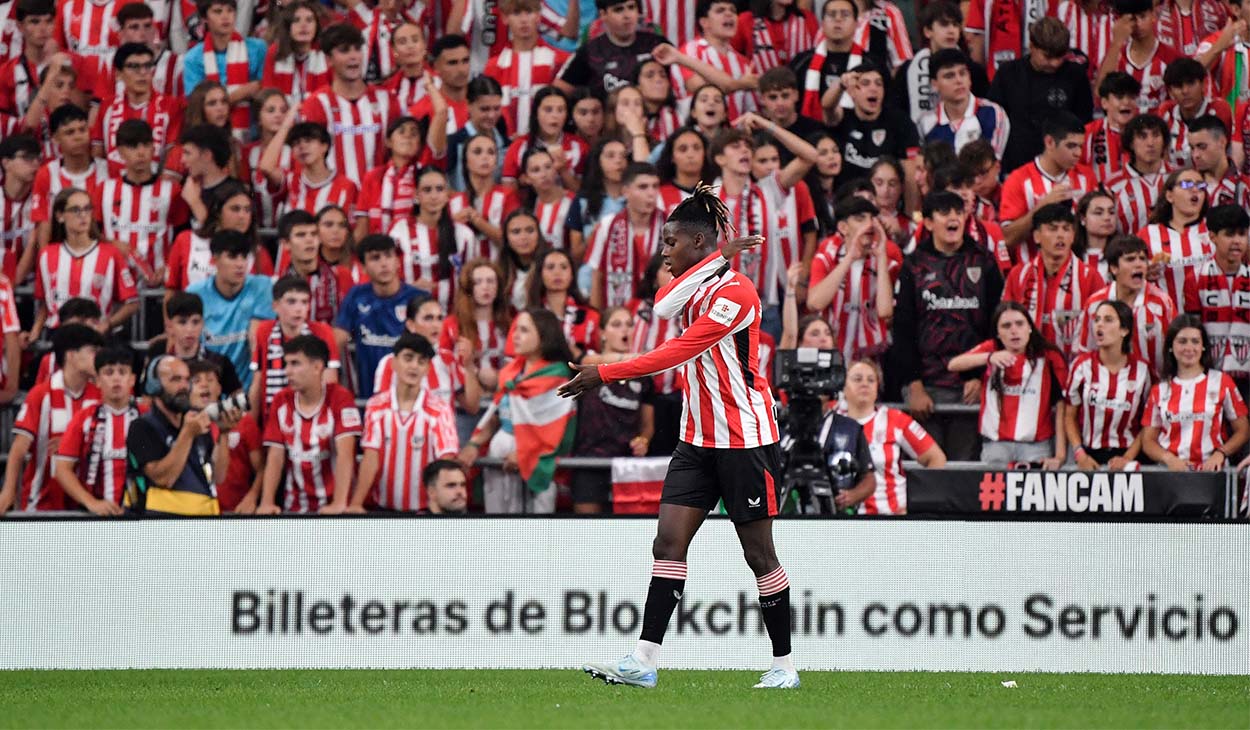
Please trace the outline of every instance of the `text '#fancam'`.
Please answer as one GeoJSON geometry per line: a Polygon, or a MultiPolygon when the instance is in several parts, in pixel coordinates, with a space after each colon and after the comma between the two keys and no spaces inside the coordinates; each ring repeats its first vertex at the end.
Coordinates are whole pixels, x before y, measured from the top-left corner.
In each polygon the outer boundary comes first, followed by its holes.
{"type": "Polygon", "coordinates": [[[1028,472],[986,472],[979,483],[979,499],[982,511],[1047,512],[1088,512],[1139,513],[1144,511],[1143,476],[1136,473],[1028,472]]]}

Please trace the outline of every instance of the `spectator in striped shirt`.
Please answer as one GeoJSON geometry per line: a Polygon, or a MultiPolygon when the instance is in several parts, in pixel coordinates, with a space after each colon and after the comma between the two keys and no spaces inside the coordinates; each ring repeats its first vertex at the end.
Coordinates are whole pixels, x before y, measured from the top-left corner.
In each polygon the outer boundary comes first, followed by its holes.
{"type": "MultiPolygon", "coordinates": [[[[1092,180],[1078,165],[1084,141],[1084,125],[1075,117],[1065,112],[1055,112],[1044,124],[1044,146],[1042,152],[1031,162],[1012,170],[1003,184],[999,211],[1006,243],[1013,248],[1022,242],[1031,241],[1034,213],[1048,205],[1061,202],[1069,203],[1083,194],[1086,187],[1093,187],[1092,180]]],[[[1014,257],[1018,260],[1026,255],[1021,253],[1014,257]]]]}
{"type": "Polygon", "coordinates": [[[1212,116],[1203,116],[1188,122],[1188,144],[1194,169],[1201,173],[1208,186],[1208,198],[1212,206],[1232,204],[1250,208],[1250,186],[1229,157],[1229,127],[1221,120],[1212,116]]]}
{"type": "Polygon", "coordinates": [[[21,282],[32,269],[37,251],[33,236],[35,227],[32,218],[32,186],[40,165],[39,141],[31,134],[16,134],[0,140],[0,170],[3,174],[3,180],[0,184],[0,245],[2,249],[0,271],[12,281],[21,282]]]}
{"type": "Polygon", "coordinates": [[[253,374],[248,395],[252,413],[259,422],[264,422],[266,406],[288,382],[283,364],[284,344],[300,335],[311,334],[325,342],[330,354],[324,370],[325,382],[338,384],[341,364],[332,328],[324,322],[310,321],[311,291],[307,281],[297,276],[287,276],[277,279],[272,290],[274,311],[277,315],[277,319],[260,322],[252,335],[254,342],[250,369],[253,374]]]}
{"type": "Polygon", "coordinates": [[[1104,116],[1086,124],[1086,135],[1080,163],[1092,169],[1096,180],[1101,184],[1105,184],[1119,174],[1125,163],[1125,153],[1121,135],[1126,124],[1140,112],[1138,102],[1141,86],[1139,81],[1127,73],[1116,71],[1106,75],[1098,86],[1099,104],[1104,116]]]}
{"type": "Polygon", "coordinates": [[[1157,116],[1143,113],[1133,118],[1125,126],[1122,138],[1128,160],[1121,173],[1106,184],[1107,188],[1117,196],[1117,205],[1122,233],[1130,234],[1141,230],[1149,221],[1151,210],[1155,205],[1166,176],[1172,171],[1166,160],[1168,148],[1171,142],[1171,133],[1164,121],[1157,116]]]}
{"type": "Polygon", "coordinates": [[[54,196],[66,187],[77,187],[86,191],[94,197],[99,186],[107,179],[108,171],[104,161],[93,158],[87,112],[72,104],[64,104],[53,111],[49,119],[49,128],[60,157],[46,162],[40,167],[33,184],[31,217],[36,226],[35,237],[36,245],[41,248],[49,243],[51,229],[50,206],[54,196]]]}
{"type": "Polygon", "coordinates": [[[1072,444],[1075,463],[1082,469],[1093,471],[1104,467],[1111,470],[1124,469],[1141,454],[1140,417],[1152,383],[1150,365],[1133,352],[1134,314],[1128,304],[1118,300],[1103,300],[1093,311],[1090,328],[1096,349],[1078,358],[1072,367],[1066,390],[1068,405],[1065,416],[1065,428],[1068,441],[1072,444]]]}
{"type": "Polygon", "coordinates": [[[1210,256],[1186,270],[1183,303],[1183,310],[1200,316],[1209,342],[1212,365],[1234,379],[1244,397],[1250,386],[1250,267],[1244,262],[1248,251],[1247,232],[1250,227],[1250,216],[1240,206],[1224,205],[1211,209],[1206,218],[1212,250],[1210,256]]]}
{"type": "Polygon", "coordinates": [[[350,216],[358,195],[358,187],[349,178],[331,166],[332,139],[326,127],[318,122],[297,122],[298,107],[291,107],[283,124],[266,148],[260,160],[260,170],[273,186],[283,186],[288,195],[283,211],[302,210],[314,214],[330,203],[346,209],[350,216]],[[289,145],[292,151],[292,162],[298,164],[297,169],[283,170],[280,163],[283,147],[289,145]]]}
{"type": "Polygon", "coordinates": [[[1202,118],[1212,116],[1220,120],[1229,129],[1232,125],[1232,110],[1225,99],[1208,96],[1208,75],[1206,69],[1197,61],[1191,58],[1178,58],[1167,66],[1163,76],[1169,98],[1157,109],[1156,114],[1166,122],[1170,131],[1169,163],[1176,167],[1188,166],[1190,159],[1190,151],[1187,138],[1193,123],[1202,118]]]}
{"type": "MultiPolygon", "coordinates": [[[[935,72],[929,64],[933,56],[944,49],[959,49],[962,38],[963,16],[960,5],[952,0],[932,0],[917,10],[917,23],[927,45],[900,66],[891,85],[890,102],[911,119],[918,122],[923,115],[937,109],[938,95],[931,82],[935,72]]],[[[979,98],[987,98],[990,88],[985,66],[968,58],[971,92],[979,98]]]]}

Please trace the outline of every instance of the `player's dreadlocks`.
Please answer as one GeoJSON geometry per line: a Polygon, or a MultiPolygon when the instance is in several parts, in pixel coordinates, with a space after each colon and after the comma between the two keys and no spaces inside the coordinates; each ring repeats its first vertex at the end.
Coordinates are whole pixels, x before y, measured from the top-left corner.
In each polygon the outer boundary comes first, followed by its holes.
{"type": "Polygon", "coordinates": [[[701,228],[712,236],[714,246],[716,237],[721,234],[727,241],[736,236],[736,230],[730,219],[730,213],[724,202],[716,195],[713,188],[700,181],[694,188],[690,197],[678,204],[667,218],[667,222],[701,228]]]}

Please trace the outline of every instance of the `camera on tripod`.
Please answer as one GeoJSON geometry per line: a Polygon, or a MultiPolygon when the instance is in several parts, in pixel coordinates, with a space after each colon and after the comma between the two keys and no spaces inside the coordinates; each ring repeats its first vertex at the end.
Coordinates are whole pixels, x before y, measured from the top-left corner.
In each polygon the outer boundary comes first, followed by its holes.
{"type": "Polygon", "coordinates": [[[787,395],[788,405],[784,417],[788,447],[784,456],[784,468],[780,501],[784,508],[790,504],[791,492],[795,494],[797,511],[801,514],[835,514],[834,493],[852,487],[857,472],[854,455],[844,448],[826,456],[821,430],[824,412],[822,399],[835,399],[844,387],[846,371],[842,355],[839,351],[810,348],[792,349],[777,352],[777,387],[787,395]]]}

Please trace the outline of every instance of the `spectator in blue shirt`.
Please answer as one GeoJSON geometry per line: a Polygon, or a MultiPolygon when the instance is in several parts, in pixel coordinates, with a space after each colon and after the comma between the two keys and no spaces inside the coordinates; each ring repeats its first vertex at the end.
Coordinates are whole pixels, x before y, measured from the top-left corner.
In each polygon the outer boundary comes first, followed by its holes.
{"type": "Polygon", "coordinates": [[[200,297],[203,303],[204,321],[204,342],[206,347],[229,358],[246,389],[250,383],[251,340],[259,321],[277,318],[272,306],[272,283],[269,277],[249,274],[249,257],[254,253],[255,241],[239,231],[223,230],[213,235],[209,245],[215,274],[188,287],[187,291],[200,297]]]}
{"type": "Polygon", "coordinates": [[[189,97],[194,89],[206,78],[217,81],[226,87],[232,108],[232,126],[238,134],[247,132],[249,124],[251,99],[260,91],[267,49],[265,41],[259,38],[241,36],[235,28],[237,11],[236,0],[199,0],[198,7],[206,27],[205,41],[189,47],[183,58],[183,77],[184,93],[189,97]],[[213,51],[213,59],[205,59],[206,47],[211,44],[213,51]],[[246,63],[246,78],[239,72],[246,63]]]}
{"type": "Polygon", "coordinates": [[[415,296],[430,293],[404,282],[400,276],[400,256],[396,242],[389,235],[373,234],[362,239],[356,248],[370,281],[354,287],[347,293],[334,324],[336,338],[341,352],[346,352],[347,342],[354,342],[355,352],[356,392],[359,397],[368,399],[373,393],[373,374],[382,358],[391,353],[393,345],[404,331],[408,302],[415,296]]]}

